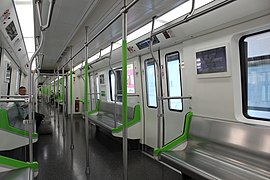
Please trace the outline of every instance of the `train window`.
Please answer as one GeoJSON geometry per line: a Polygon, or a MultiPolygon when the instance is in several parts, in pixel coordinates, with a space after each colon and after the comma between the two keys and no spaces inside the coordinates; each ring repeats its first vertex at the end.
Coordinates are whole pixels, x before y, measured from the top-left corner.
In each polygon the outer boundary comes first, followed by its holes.
{"type": "MultiPolygon", "coordinates": [[[[116,74],[116,78],[117,82],[116,87],[115,86],[115,76],[112,70],[109,71],[110,89],[111,102],[115,100],[115,88],[118,88],[117,89],[117,95],[120,95],[116,97],[118,102],[122,102],[122,68],[116,68],[118,69],[114,69],[114,70],[116,74]]],[[[128,64],[127,67],[127,92],[128,94],[133,93],[135,93],[135,88],[134,75],[134,71],[133,64],[128,64]]]]}
{"type": "Polygon", "coordinates": [[[1,62],[2,58],[1,60],[2,56],[2,48],[0,46],[0,68],[1,66],[1,62]]]}
{"type": "Polygon", "coordinates": [[[243,114],[248,118],[265,120],[269,120],[270,114],[270,47],[270,30],[262,32],[245,36],[240,39],[240,48],[241,64],[242,80],[243,114]]]}
{"type": "MultiPolygon", "coordinates": [[[[172,53],[166,54],[165,58],[166,60],[166,67],[167,79],[167,83],[168,97],[182,96],[181,81],[181,74],[179,66],[180,62],[179,52],[174,52],[172,53]]],[[[180,99],[170,99],[168,104],[170,110],[178,111],[182,111],[183,109],[182,100],[180,99]]]]}
{"type": "Polygon", "coordinates": [[[155,63],[153,59],[149,59],[145,61],[145,71],[146,83],[147,101],[147,106],[152,108],[156,108],[157,106],[156,88],[156,84],[155,67],[155,63]]]}
{"type": "Polygon", "coordinates": [[[96,93],[99,93],[97,95],[97,99],[100,99],[100,96],[99,92],[100,94],[99,83],[99,78],[97,75],[95,79],[96,79],[96,93]]]}
{"type": "Polygon", "coordinates": [[[115,76],[112,70],[109,71],[110,88],[110,91],[111,101],[114,101],[115,99],[115,88],[117,88],[117,92],[116,90],[118,97],[117,95],[117,100],[118,102],[122,102],[122,96],[121,98],[122,92],[122,69],[120,68],[118,68],[114,70],[116,74],[116,79],[117,84],[115,86],[115,76]]]}
{"type": "Polygon", "coordinates": [[[15,89],[18,90],[20,86],[21,74],[20,70],[17,70],[16,73],[16,82],[15,87],[16,85],[15,89]]]}

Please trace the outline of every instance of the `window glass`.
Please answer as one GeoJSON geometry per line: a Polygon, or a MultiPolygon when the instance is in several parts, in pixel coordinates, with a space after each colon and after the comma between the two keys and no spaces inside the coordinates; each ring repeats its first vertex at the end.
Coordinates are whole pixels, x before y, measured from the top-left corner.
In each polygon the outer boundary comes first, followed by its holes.
{"type": "Polygon", "coordinates": [[[135,87],[134,72],[134,68],[133,64],[129,64],[128,66],[127,64],[127,93],[135,93],[135,87]]]}
{"type": "MultiPolygon", "coordinates": [[[[173,53],[171,53],[166,55],[165,60],[166,58],[167,81],[168,97],[182,96],[181,83],[181,78],[179,65],[180,63],[179,53],[177,52],[173,53]]],[[[169,99],[169,109],[172,110],[182,111],[183,109],[182,100],[180,99],[169,99]]]]}
{"type": "Polygon", "coordinates": [[[269,31],[243,37],[240,41],[241,57],[243,89],[243,101],[244,115],[248,117],[254,118],[258,118],[268,120],[270,119],[270,33],[269,31]]]}
{"type": "MultiPolygon", "coordinates": [[[[122,102],[122,68],[116,68],[118,69],[114,69],[116,76],[117,83],[115,86],[115,76],[112,70],[109,71],[110,87],[111,102],[112,101],[114,101],[115,97],[115,88],[117,88],[117,96],[118,94],[117,100],[118,102],[122,102]]],[[[134,68],[133,64],[128,64],[127,67],[127,92],[128,94],[135,93],[135,87],[134,72],[134,68]]]]}
{"type": "Polygon", "coordinates": [[[15,87],[16,85],[15,89],[18,90],[20,86],[20,75],[21,75],[19,70],[17,70],[16,73],[16,80],[15,87]]]}
{"type": "Polygon", "coordinates": [[[110,88],[111,100],[114,101],[115,99],[115,88],[117,88],[117,96],[118,94],[117,100],[118,102],[122,102],[122,95],[121,97],[122,93],[122,69],[120,68],[114,70],[116,75],[117,84],[115,86],[115,76],[112,70],[110,71],[109,72],[110,84],[110,88]]]}
{"type": "Polygon", "coordinates": [[[100,94],[99,83],[99,78],[100,77],[96,76],[96,87],[97,99],[100,99],[100,95],[99,92],[100,94]]]}
{"type": "Polygon", "coordinates": [[[146,81],[147,99],[147,103],[148,107],[157,107],[156,87],[156,83],[155,68],[155,64],[153,60],[151,59],[145,61],[145,73],[146,81]]]}

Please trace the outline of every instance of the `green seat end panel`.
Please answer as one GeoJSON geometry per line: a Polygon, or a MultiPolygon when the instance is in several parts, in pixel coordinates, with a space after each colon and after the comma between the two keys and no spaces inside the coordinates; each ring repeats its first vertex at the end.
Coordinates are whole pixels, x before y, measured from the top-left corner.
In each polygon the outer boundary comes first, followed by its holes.
{"type": "Polygon", "coordinates": [[[32,168],[34,170],[38,170],[39,164],[38,166],[38,162],[34,162],[30,163],[31,162],[25,162],[21,161],[6,157],[2,156],[0,156],[0,165],[9,166],[7,167],[16,168],[32,168]]]}
{"type": "Polygon", "coordinates": [[[167,151],[177,146],[187,140],[190,127],[190,124],[193,113],[192,112],[188,112],[185,116],[185,120],[183,129],[182,134],[175,139],[164,145],[163,147],[159,148],[155,148],[154,151],[154,155],[158,155],[159,153],[167,151]]]}
{"type": "Polygon", "coordinates": [[[96,109],[92,110],[93,111],[88,112],[88,115],[93,115],[91,114],[95,113],[99,111],[100,104],[100,100],[97,100],[96,105],[96,109]]]}
{"type": "MultiPolygon", "coordinates": [[[[132,120],[127,122],[127,127],[129,127],[135,124],[140,121],[141,118],[140,105],[136,105],[134,108],[134,113],[133,118],[132,120]]],[[[117,133],[123,130],[124,129],[124,125],[120,125],[122,126],[119,126],[115,128],[112,129],[112,133],[117,133]]]]}
{"type": "MultiPolygon", "coordinates": [[[[27,137],[29,136],[29,132],[16,128],[13,127],[9,125],[8,116],[7,110],[3,109],[0,109],[0,129],[1,129],[8,132],[16,134],[22,136],[27,137]]],[[[33,133],[32,135],[34,139],[37,139],[38,138],[38,134],[37,133],[33,133]]]]}

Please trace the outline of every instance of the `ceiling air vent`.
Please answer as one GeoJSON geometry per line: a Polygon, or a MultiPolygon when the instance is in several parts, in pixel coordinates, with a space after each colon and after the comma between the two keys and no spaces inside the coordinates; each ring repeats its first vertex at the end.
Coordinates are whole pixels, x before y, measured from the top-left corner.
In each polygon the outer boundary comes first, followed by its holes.
{"type": "MultiPolygon", "coordinates": [[[[137,43],[136,44],[139,49],[139,50],[149,47],[150,43],[150,38],[148,38],[144,40],[137,43]]],[[[153,45],[160,43],[159,39],[155,36],[154,35],[153,45]]]]}

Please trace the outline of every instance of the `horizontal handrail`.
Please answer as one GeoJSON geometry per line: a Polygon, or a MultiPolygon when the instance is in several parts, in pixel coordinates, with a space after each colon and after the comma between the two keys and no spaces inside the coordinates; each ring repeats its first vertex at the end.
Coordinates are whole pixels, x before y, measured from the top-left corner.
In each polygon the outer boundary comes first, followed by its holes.
{"type": "MultiPolygon", "coordinates": [[[[139,97],[141,95],[137,94],[127,94],[127,96],[135,96],[139,97]]],[[[117,94],[116,96],[120,97],[124,96],[122,94],[117,94]]]]}
{"type": "Polygon", "coordinates": [[[162,97],[162,100],[166,100],[175,99],[192,99],[192,97],[190,96],[174,96],[170,97],[162,97]]]}
{"type": "Polygon", "coordinates": [[[0,99],[0,102],[24,102],[28,103],[29,102],[29,98],[22,98],[20,99],[0,99]]]}
{"type": "Polygon", "coordinates": [[[30,96],[26,95],[0,95],[1,98],[27,98],[30,96]]]}

